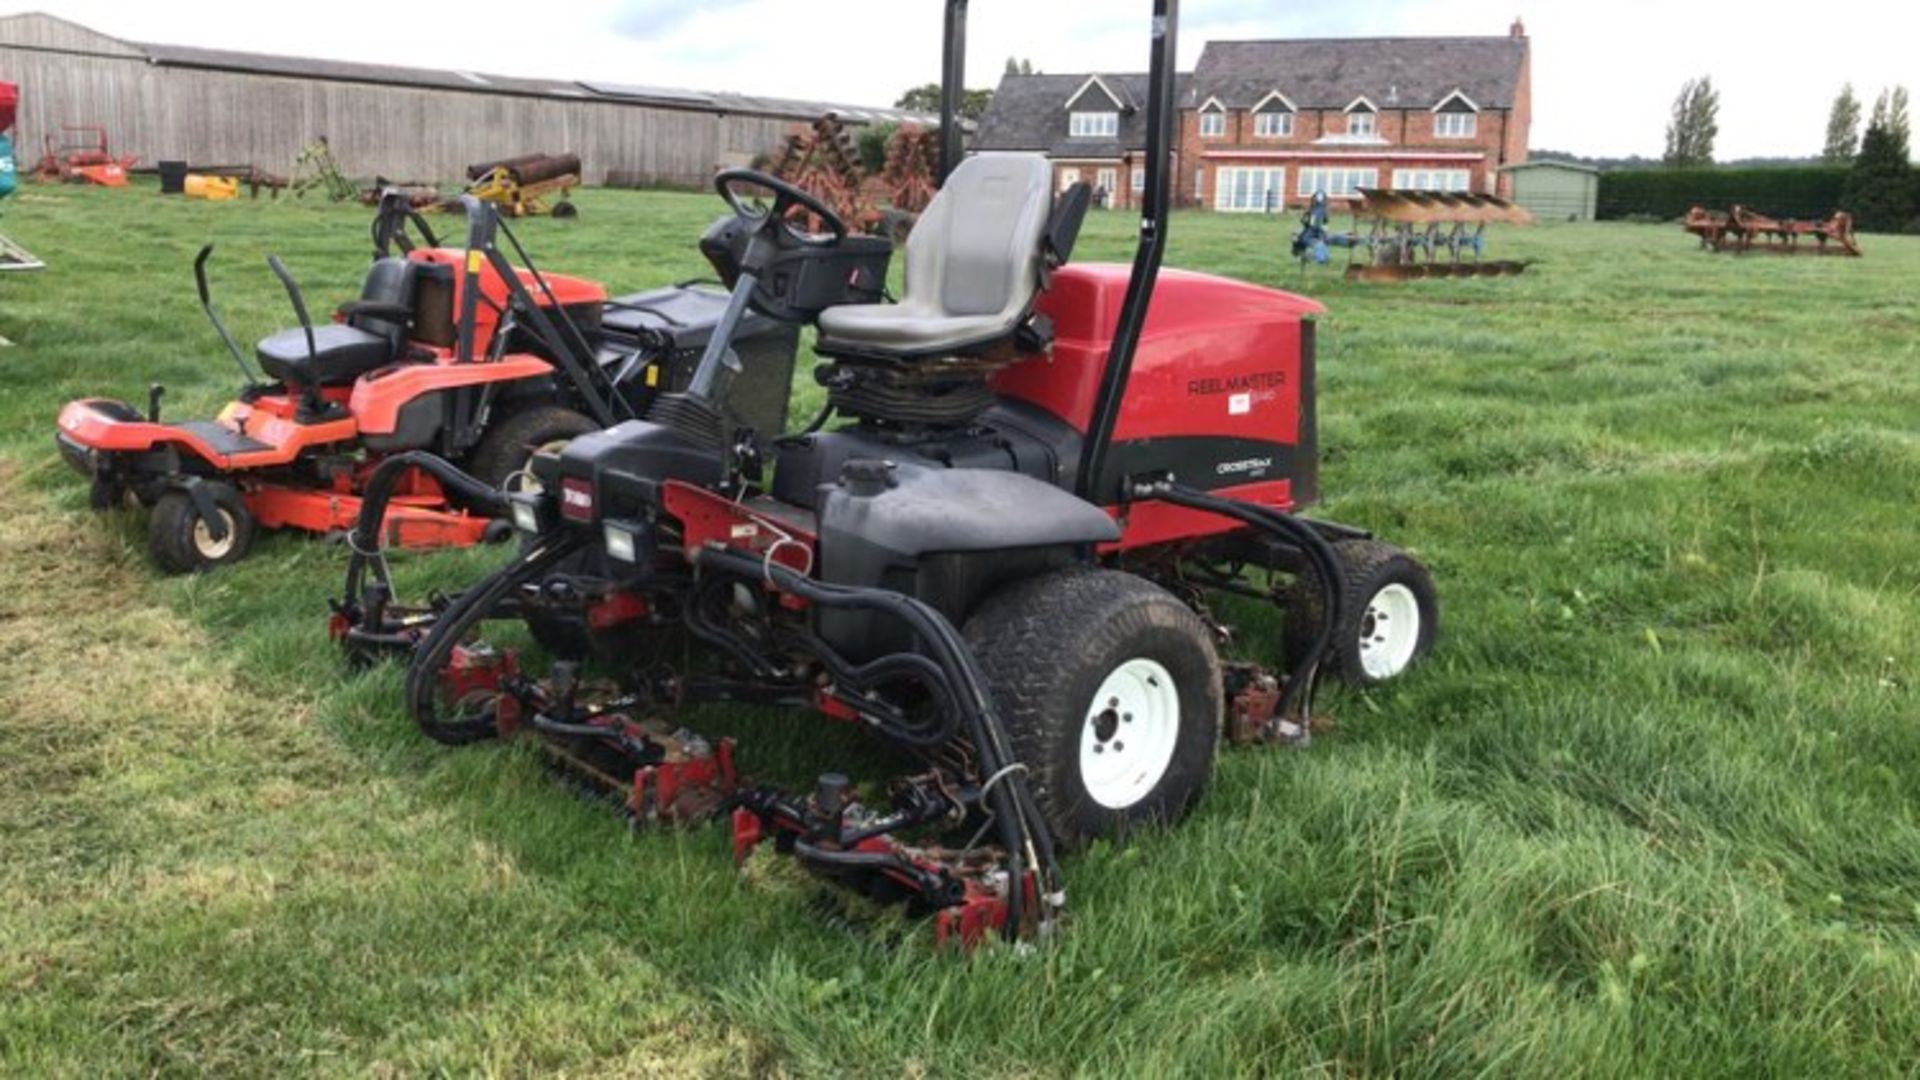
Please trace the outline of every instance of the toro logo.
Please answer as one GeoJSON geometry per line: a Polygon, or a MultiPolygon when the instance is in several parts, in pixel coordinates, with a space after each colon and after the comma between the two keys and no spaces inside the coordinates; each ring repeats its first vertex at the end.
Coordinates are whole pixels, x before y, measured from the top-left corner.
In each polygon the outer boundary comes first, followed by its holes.
{"type": "Polygon", "coordinates": [[[1213,377],[1190,380],[1187,385],[1188,395],[1194,397],[1241,393],[1283,387],[1287,384],[1287,373],[1283,370],[1220,377],[1213,377]]]}
{"type": "Polygon", "coordinates": [[[593,520],[595,505],[594,495],[591,486],[587,481],[573,478],[567,478],[562,480],[561,497],[561,512],[564,517],[575,520],[589,522],[593,520]]]}

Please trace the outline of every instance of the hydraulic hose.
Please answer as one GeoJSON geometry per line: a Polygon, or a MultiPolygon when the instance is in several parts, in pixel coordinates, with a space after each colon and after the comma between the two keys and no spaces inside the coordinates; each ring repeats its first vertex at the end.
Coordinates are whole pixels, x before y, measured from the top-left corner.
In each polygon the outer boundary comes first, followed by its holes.
{"type": "Polygon", "coordinates": [[[924,602],[897,592],[817,582],[775,562],[708,546],[691,553],[697,567],[720,571],[750,581],[767,581],[786,592],[823,607],[864,609],[894,615],[914,631],[933,654],[931,658],[945,673],[986,777],[1006,777],[984,794],[1007,855],[1010,887],[1005,937],[1014,940],[1025,917],[1024,873],[1030,862],[1039,880],[1042,909],[1036,923],[1042,930],[1048,925],[1047,904],[1059,891],[1059,873],[1051,832],[1039,813],[1017,759],[1013,755],[984,678],[964,640],[941,613],[924,602]]]}
{"type": "Polygon", "coordinates": [[[1312,526],[1287,513],[1254,504],[1225,498],[1171,482],[1158,481],[1137,485],[1132,493],[1135,498],[1150,498],[1235,519],[1294,541],[1306,552],[1321,582],[1323,619],[1307,652],[1296,660],[1289,674],[1276,713],[1285,716],[1297,708],[1302,724],[1311,720],[1313,687],[1320,666],[1340,618],[1343,573],[1339,554],[1312,526]]]}
{"type": "Polygon", "coordinates": [[[453,649],[471,629],[485,621],[502,600],[512,595],[521,586],[537,578],[584,546],[585,534],[570,531],[558,537],[542,537],[517,558],[473,588],[464,591],[442,612],[413,658],[406,674],[405,697],[409,712],[424,733],[438,741],[457,743],[469,741],[478,736],[449,734],[436,715],[435,698],[440,672],[451,656],[453,649]]]}
{"type": "Polygon", "coordinates": [[[503,516],[510,510],[504,493],[465,473],[443,458],[424,451],[407,451],[384,459],[374,470],[368,479],[359,514],[349,535],[351,554],[346,575],[344,600],[350,604],[358,601],[367,565],[373,563],[379,582],[390,586],[384,567],[376,558],[380,545],[380,531],[395,488],[408,471],[416,469],[433,476],[451,497],[490,516],[503,516]]]}

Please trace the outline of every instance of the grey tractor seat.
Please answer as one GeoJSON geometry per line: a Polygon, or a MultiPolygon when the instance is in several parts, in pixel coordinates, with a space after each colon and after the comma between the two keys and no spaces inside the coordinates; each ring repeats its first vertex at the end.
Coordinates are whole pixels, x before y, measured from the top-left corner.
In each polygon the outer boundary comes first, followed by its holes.
{"type": "Polygon", "coordinates": [[[280,331],[259,342],[255,353],[266,376],[302,388],[348,384],[369,371],[393,363],[402,355],[407,339],[407,316],[399,313],[413,309],[419,264],[397,257],[377,259],[368,270],[359,301],[360,311],[350,304],[343,310],[351,313],[346,322],[313,326],[313,348],[310,354],[305,329],[295,328],[280,331]]]}
{"type": "Polygon", "coordinates": [[[305,331],[299,327],[281,331],[259,341],[256,352],[262,370],[270,377],[298,387],[337,385],[352,382],[364,373],[393,362],[394,346],[387,337],[344,324],[324,324],[313,327],[315,349],[310,357],[305,331]]]}
{"type": "Polygon", "coordinates": [[[855,304],[830,307],[818,315],[820,353],[906,359],[924,358],[992,344],[1013,335],[1028,315],[1041,284],[1045,238],[1052,210],[1051,165],[1039,154],[985,153],[970,157],[954,170],[914,227],[905,245],[905,294],[898,304],[855,304]]]}

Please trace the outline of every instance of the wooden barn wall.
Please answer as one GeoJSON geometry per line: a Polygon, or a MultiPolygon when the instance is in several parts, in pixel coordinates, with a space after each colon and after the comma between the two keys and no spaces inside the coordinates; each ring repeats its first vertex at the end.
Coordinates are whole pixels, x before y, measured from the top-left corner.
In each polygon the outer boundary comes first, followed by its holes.
{"type": "Polygon", "coordinates": [[[149,65],[144,60],[0,46],[0,79],[22,86],[17,153],[29,165],[39,155],[43,134],[61,123],[107,126],[116,153],[139,155],[142,165],[173,158],[206,165],[253,164],[272,172],[290,173],[302,147],[324,134],[348,175],[446,183],[461,177],[469,163],[534,152],[578,152],[587,183],[602,183],[610,169],[635,171],[655,183],[700,186],[722,165],[738,164],[777,147],[792,121],[609,103],[313,80],[149,65]]]}

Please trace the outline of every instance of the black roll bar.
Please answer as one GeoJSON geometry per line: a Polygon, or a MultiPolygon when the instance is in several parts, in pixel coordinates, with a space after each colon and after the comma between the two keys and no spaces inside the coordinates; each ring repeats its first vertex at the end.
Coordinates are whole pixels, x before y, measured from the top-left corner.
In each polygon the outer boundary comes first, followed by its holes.
{"type": "MultiPolygon", "coordinates": [[[[1139,241],[1128,286],[1084,440],[1076,478],[1076,495],[1100,505],[1124,498],[1118,482],[1101,476],[1165,250],[1174,170],[1171,159],[1174,131],[1178,12],[1178,0],[1153,0],[1147,122],[1146,173],[1139,241]]],[[[959,165],[963,151],[959,112],[964,93],[966,19],[969,0],[946,0],[941,113],[941,182],[959,165]]]]}
{"type": "Polygon", "coordinates": [[[943,186],[947,178],[960,162],[963,154],[963,138],[959,114],[964,92],[968,0],[948,0],[945,17],[941,109],[939,183],[943,186]]]}
{"type": "Polygon", "coordinates": [[[1098,505],[1119,501],[1123,495],[1117,482],[1102,477],[1117,419],[1166,247],[1173,171],[1171,156],[1175,112],[1178,0],[1154,0],[1148,100],[1145,190],[1138,245],[1129,282],[1083,444],[1076,480],[1076,495],[1098,505]]]}

